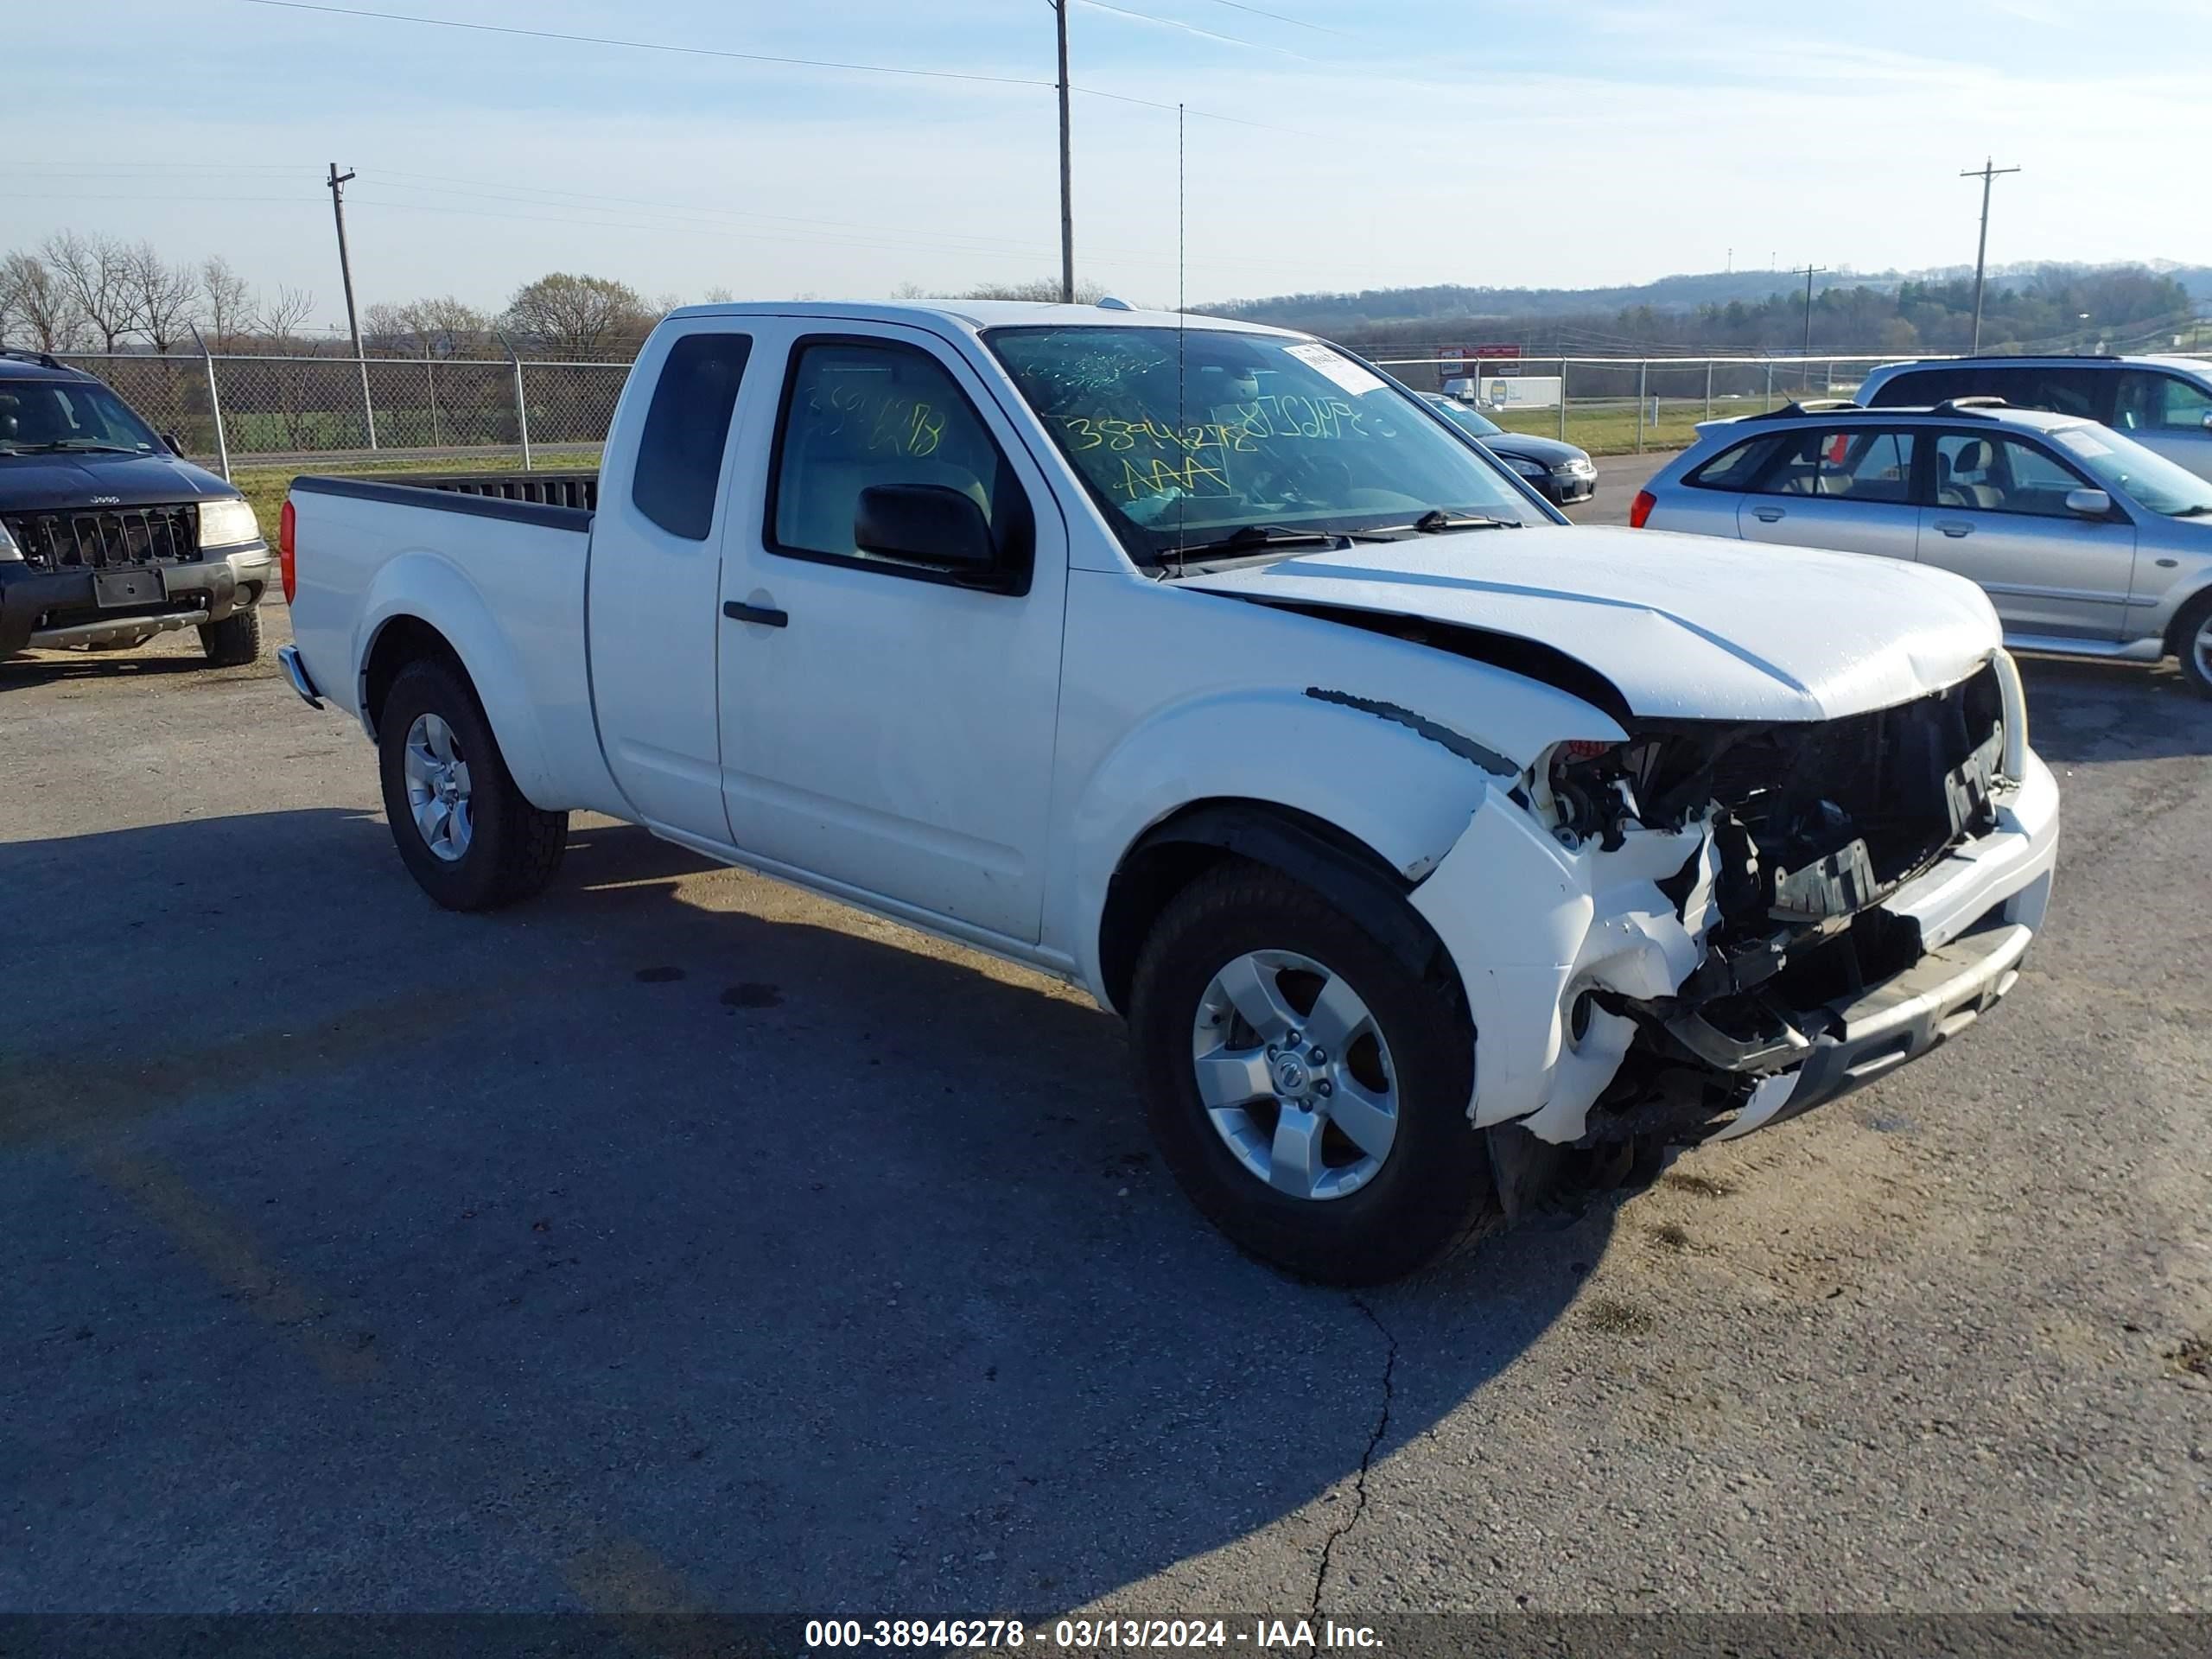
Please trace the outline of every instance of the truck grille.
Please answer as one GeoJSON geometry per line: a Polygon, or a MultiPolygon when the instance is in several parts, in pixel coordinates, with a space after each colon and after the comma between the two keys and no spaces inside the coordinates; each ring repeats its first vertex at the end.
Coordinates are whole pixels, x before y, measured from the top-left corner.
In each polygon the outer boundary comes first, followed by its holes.
{"type": "Polygon", "coordinates": [[[109,569],[163,563],[195,562],[199,557],[197,509],[189,504],[9,515],[3,521],[28,564],[50,569],[109,569]]]}

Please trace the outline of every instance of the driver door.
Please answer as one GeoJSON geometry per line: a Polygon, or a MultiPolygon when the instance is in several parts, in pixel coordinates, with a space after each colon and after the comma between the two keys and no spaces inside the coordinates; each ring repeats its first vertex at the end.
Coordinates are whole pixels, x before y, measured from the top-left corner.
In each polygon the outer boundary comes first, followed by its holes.
{"type": "Polygon", "coordinates": [[[733,842],[749,856],[963,931],[1033,944],[1040,935],[1048,807],[1058,709],[1067,551],[1065,527],[1044,478],[982,379],[946,340],[919,328],[859,322],[806,333],[795,322],[768,362],[784,378],[775,429],[749,458],[761,511],[731,523],[724,545],[719,686],[723,792],[733,842]],[[991,577],[862,550],[855,527],[862,491],[891,484],[959,492],[981,505],[1004,567],[991,577]]]}

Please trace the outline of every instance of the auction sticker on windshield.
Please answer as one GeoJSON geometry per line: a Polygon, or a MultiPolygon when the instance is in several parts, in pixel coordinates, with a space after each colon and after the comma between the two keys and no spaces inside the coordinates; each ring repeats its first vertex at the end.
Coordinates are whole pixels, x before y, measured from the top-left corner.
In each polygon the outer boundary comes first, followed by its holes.
{"type": "Polygon", "coordinates": [[[1382,388],[1385,383],[1370,371],[1320,344],[1300,344],[1286,347],[1287,354],[1308,365],[1351,395],[1359,396],[1382,388]]]}

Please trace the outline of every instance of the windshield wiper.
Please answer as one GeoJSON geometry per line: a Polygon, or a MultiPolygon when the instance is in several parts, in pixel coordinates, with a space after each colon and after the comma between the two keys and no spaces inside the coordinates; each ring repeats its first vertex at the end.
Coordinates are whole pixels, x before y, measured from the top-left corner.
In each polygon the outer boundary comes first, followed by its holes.
{"type": "Polygon", "coordinates": [[[1182,557],[1213,553],[1254,551],[1284,547],[1314,546],[1334,548],[1358,541],[1388,541],[1395,538],[1392,535],[1370,531],[1355,531],[1303,529],[1272,524],[1243,524],[1225,536],[1206,541],[1188,543],[1163,550],[1182,557]]]}
{"type": "Polygon", "coordinates": [[[21,447],[13,453],[105,453],[131,454],[142,453],[141,449],[90,440],[64,440],[21,447]]]}
{"type": "Polygon", "coordinates": [[[1442,509],[1432,509],[1413,522],[1410,528],[1417,532],[1433,534],[1460,530],[1522,527],[1519,522],[1481,515],[1454,515],[1442,509]]]}
{"type": "Polygon", "coordinates": [[[2170,516],[2177,518],[2189,518],[2212,515],[2212,505],[2203,504],[2196,504],[2178,511],[2170,516]]]}

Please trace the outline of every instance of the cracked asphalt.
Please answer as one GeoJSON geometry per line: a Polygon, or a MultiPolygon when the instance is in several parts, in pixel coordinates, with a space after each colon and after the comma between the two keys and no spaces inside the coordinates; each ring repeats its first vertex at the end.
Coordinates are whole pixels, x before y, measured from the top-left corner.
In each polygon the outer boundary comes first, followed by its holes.
{"type": "Polygon", "coordinates": [[[589,819],[543,900],[490,918],[448,916],[419,895],[388,847],[368,747],[339,719],[305,711],[269,669],[205,672],[174,645],[130,658],[34,657],[0,666],[0,889],[10,896],[0,1104],[0,1611],[694,1610],[878,1615],[1703,1609],[2167,1611],[2212,1605],[2212,713],[2171,672],[2031,664],[2034,737],[2065,785],[2067,827],[2051,924],[2007,1005],[1924,1063],[1798,1122],[1679,1160],[1653,1188],[1540,1217],[1434,1274],[1355,1298],[1291,1283],[1239,1257],[1185,1206],[1146,1145],[1119,1028],[1076,993],[589,819]]]}

